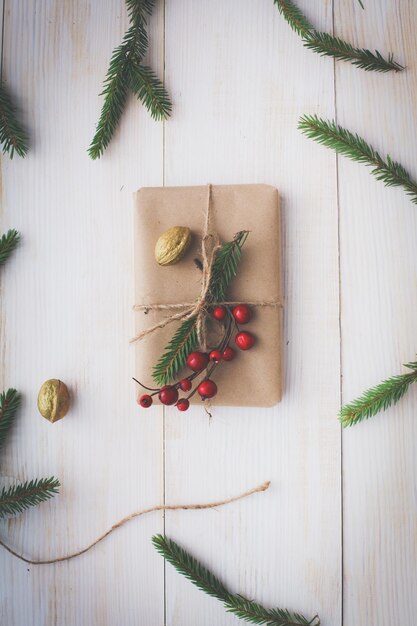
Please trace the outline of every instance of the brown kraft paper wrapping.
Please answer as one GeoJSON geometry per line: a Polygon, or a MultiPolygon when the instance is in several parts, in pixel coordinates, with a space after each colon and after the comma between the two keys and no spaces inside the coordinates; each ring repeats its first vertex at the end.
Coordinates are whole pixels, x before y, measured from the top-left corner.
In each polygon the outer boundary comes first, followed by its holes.
{"type": "MultiPolygon", "coordinates": [[[[135,304],[164,304],[194,302],[201,290],[201,272],[193,261],[200,257],[202,232],[207,206],[208,186],[184,187],[143,188],[134,193],[135,207],[134,228],[135,304]],[[154,247],[159,236],[172,226],[188,226],[192,233],[191,245],[184,257],[176,265],[159,267],[154,256],[154,247]]],[[[212,209],[211,230],[216,231],[222,242],[230,241],[236,232],[248,229],[250,233],[243,247],[237,275],[230,285],[227,296],[230,301],[250,302],[261,301],[276,301],[282,304],[281,223],[278,191],[272,185],[212,185],[212,209]]],[[[254,334],[257,343],[248,351],[237,350],[234,361],[221,363],[214,371],[213,377],[219,388],[213,403],[219,406],[270,407],[281,400],[283,383],[282,352],[283,306],[252,306],[253,319],[241,328],[254,334]]],[[[174,322],[135,343],[135,377],[149,387],[155,387],[152,378],[153,367],[181,322],[174,322]]],[[[171,311],[135,311],[135,334],[161,321],[171,311]]],[[[196,393],[190,402],[202,404],[196,393]]],[[[233,340],[230,345],[235,348],[233,340]]]]}

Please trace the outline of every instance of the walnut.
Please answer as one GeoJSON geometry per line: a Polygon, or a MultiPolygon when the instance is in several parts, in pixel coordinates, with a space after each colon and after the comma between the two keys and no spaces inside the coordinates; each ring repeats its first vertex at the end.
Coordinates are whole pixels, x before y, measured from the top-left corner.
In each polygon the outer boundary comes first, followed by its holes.
{"type": "Polygon", "coordinates": [[[65,416],[69,409],[70,405],[70,396],[66,385],[61,381],[57,379],[50,379],[43,383],[38,395],[38,407],[40,414],[52,423],[61,419],[65,416]]]}
{"type": "Polygon", "coordinates": [[[155,246],[155,258],[158,264],[163,266],[172,265],[178,262],[183,257],[191,242],[191,230],[187,227],[175,226],[164,232],[159,238],[155,246]]]}

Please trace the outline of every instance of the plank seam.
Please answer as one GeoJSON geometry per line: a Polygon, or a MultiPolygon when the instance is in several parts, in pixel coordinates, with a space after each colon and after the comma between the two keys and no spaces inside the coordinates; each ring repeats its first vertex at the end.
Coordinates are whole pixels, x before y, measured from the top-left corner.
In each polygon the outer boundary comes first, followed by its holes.
{"type": "MultiPolygon", "coordinates": [[[[340,199],[339,155],[335,152],[336,180],[337,227],[338,267],[338,314],[339,336],[339,407],[342,408],[343,396],[342,354],[342,287],[341,264],[341,222],[340,199]]],[[[341,583],[340,590],[341,595],[340,606],[340,624],[343,626],[344,622],[344,534],[343,515],[344,511],[343,490],[343,431],[340,425],[340,544],[341,550],[340,579],[341,583]]],[[[333,59],[333,80],[334,102],[334,115],[336,124],[338,123],[337,100],[337,80],[336,59],[333,59]]],[[[332,33],[335,37],[335,0],[332,0],[332,33]]]]}
{"type": "Polygon", "coordinates": [[[4,39],[5,17],[5,0],[1,0],[1,13],[2,11],[1,20],[2,21],[1,28],[1,37],[0,70],[0,81],[2,81],[3,77],[3,67],[4,45],[4,39]]]}
{"type": "MultiPolygon", "coordinates": [[[[162,470],[163,490],[163,504],[166,505],[166,408],[163,406],[163,466],[162,470]]],[[[162,18],[163,24],[162,31],[162,79],[165,87],[166,73],[166,47],[165,43],[166,23],[166,0],[163,0],[162,7],[163,14],[162,18]]],[[[163,625],[167,626],[167,588],[166,565],[166,561],[164,558],[163,575],[163,625]]],[[[162,122],[162,186],[165,187],[165,160],[166,156],[165,151],[165,119],[162,122]]],[[[166,513],[164,510],[163,515],[163,534],[166,535],[166,513]]]]}

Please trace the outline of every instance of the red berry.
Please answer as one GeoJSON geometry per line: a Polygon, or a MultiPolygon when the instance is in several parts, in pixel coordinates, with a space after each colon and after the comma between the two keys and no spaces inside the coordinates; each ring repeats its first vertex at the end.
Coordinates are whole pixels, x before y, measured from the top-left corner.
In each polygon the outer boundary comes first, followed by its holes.
{"type": "Polygon", "coordinates": [[[216,306],[213,311],[212,314],[212,315],[216,320],[220,321],[224,319],[226,315],[226,310],[224,306],[216,306]]]}
{"type": "Polygon", "coordinates": [[[140,406],[144,408],[148,408],[152,405],[153,401],[152,397],[149,395],[145,394],[141,396],[140,395],[139,402],[140,406]]]}
{"type": "Polygon", "coordinates": [[[179,384],[182,391],[187,391],[191,390],[192,386],[192,384],[190,380],[188,379],[182,379],[179,384]]]}
{"type": "Polygon", "coordinates": [[[181,411],[185,411],[188,410],[190,404],[188,399],[180,399],[177,403],[176,405],[177,409],[181,411]]]}
{"type": "Polygon", "coordinates": [[[188,367],[194,371],[201,371],[209,364],[209,359],[208,354],[196,351],[192,352],[188,355],[187,362],[188,367]]]}
{"type": "Polygon", "coordinates": [[[235,342],[238,348],[242,350],[247,350],[251,348],[254,344],[255,340],[253,335],[250,333],[246,331],[242,331],[238,333],[237,333],[235,337],[235,342]]]}
{"type": "Polygon", "coordinates": [[[224,361],[229,361],[233,360],[236,354],[235,350],[229,346],[227,346],[224,351],[222,356],[224,361]]]}
{"type": "Polygon", "coordinates": [[[215,396],[217,392],[217,386],[215,382],[210,379],[205,379],[199,384],[198,388],[198,392],[202,399],[211,398],[215,396]]]}
{"type": "Polygon", "coordinates": [[[241,324],[245,324],[249,322],[250,321],[252,317],[252,313],[250,308],[246,304],[242,304],[235,307],[234,307],[233,311],[233,315],[236,321],[241,324]]]}
{"type": "Polygon", "coordinates": [[[217,350],[213,350],[209,355],[210,361],[212,361],[216,363],[218,363],[222,360],[223,356],[221,352],[217,350]]]}
{"type": "Polygon", "coordinates": [[[178,392],[176,388],[172,386],[164,386],[159,393],[158,396],[162,404],[167,405],[171,405],[175,404],[178,399],[178,392]]]}

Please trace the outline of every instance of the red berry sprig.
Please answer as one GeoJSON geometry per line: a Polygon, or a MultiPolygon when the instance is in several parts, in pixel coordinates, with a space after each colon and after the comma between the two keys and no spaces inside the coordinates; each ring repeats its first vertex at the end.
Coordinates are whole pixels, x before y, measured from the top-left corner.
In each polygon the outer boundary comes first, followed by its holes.
{"type": "Polygon", "coordinates": [[[206,368],[209,361],[209,357],[206,353],[195,351],[189,354],[187,358],[187,363],[188,367],[193,370],[198,372],[206,368]]]}
{"type": "Polygon", "coordinates": [[[241,324],[245,324],[249,322],[252,318],[252,314],[251,310],[248,305],[244,304],[240,305],[238,305],[234,307],[233,312],[233,316],[237,322],[241,324]]]}
{"type": "Polygon", "coordinates": [[[217,394],[217,385],[213,380],[209,379],[204,379],[199,385],[197,389],[200,396],[201,396],[202,400],[209,399],[213,397],[217,394]]]}
{"type": "Polygon", "coordinates": [[[224,361],[230,361],[234,359],[236,355],[236,353],[234,349],[229,346],[227,346],[224,350],[222,356],[224,361]]]}
{"type": "Polygon", "coordinates": [[[138,403],[144,408],[149,408],[153,403],[153,397],[157,395],[162,405],[170,406],[175,405],[180,412],[188,410],[192,396],[197,392],[202,401],[213,398],[217,393],[218,389],[216,383],[211,377],[215,369],[220,363],[232,361],[236,356],[236,352],[229,344],[235,331],[234,341],[237,348],[244,351],[251,349],[255,342],[255,337],[248,331],[240,331],[239,324],[248,324],[252,318],[252,312],[248,304],[241,304],[231,308],[225,305],[217,305],[212,309],[212,318],[224,325],[224,334],[218,345],[208,353],[200,351],[192,351],[187,358],[187,366],[192,370],[191,374],[174,383],[156,389],[148,388],[134,378],[138,384],[151,393],[140,396],[138,403]],[[203,377],[193,390],[193,380],[199,376],[203,377]],[[185,397],[179,397],[179,391],[190,393],[185,397]]]}
{"type": "Polygon", "coordinates": [[[213,310],[212,314],[215,319],[219,321],[221,321],[225,318],[227,314],[227,309],[223,306],[216,306],[213,310]]]}
{"type": "Polygon", "coordinates": [[[146,394],[140,396],[139,401],[140,406],[141,406],[144,408],[148,408],[152,405],[153,401],[152,397],[150,395],[146,394]]]}
{"type": "Polygon", "coordinates": [[[182,391],[190,391],[192,387],[192,381],[187,378],[183,379],[179,382],[179,387],[180,387],[182,391]]]}
{"type": "Polygon", "coordinates": [[[240,331],[242,332],[237,333],[235,337],[235,343],[238,348],[245,351],[253,347],[255,340],[253,335],[249,332],[245,331],[240,331]]]}

